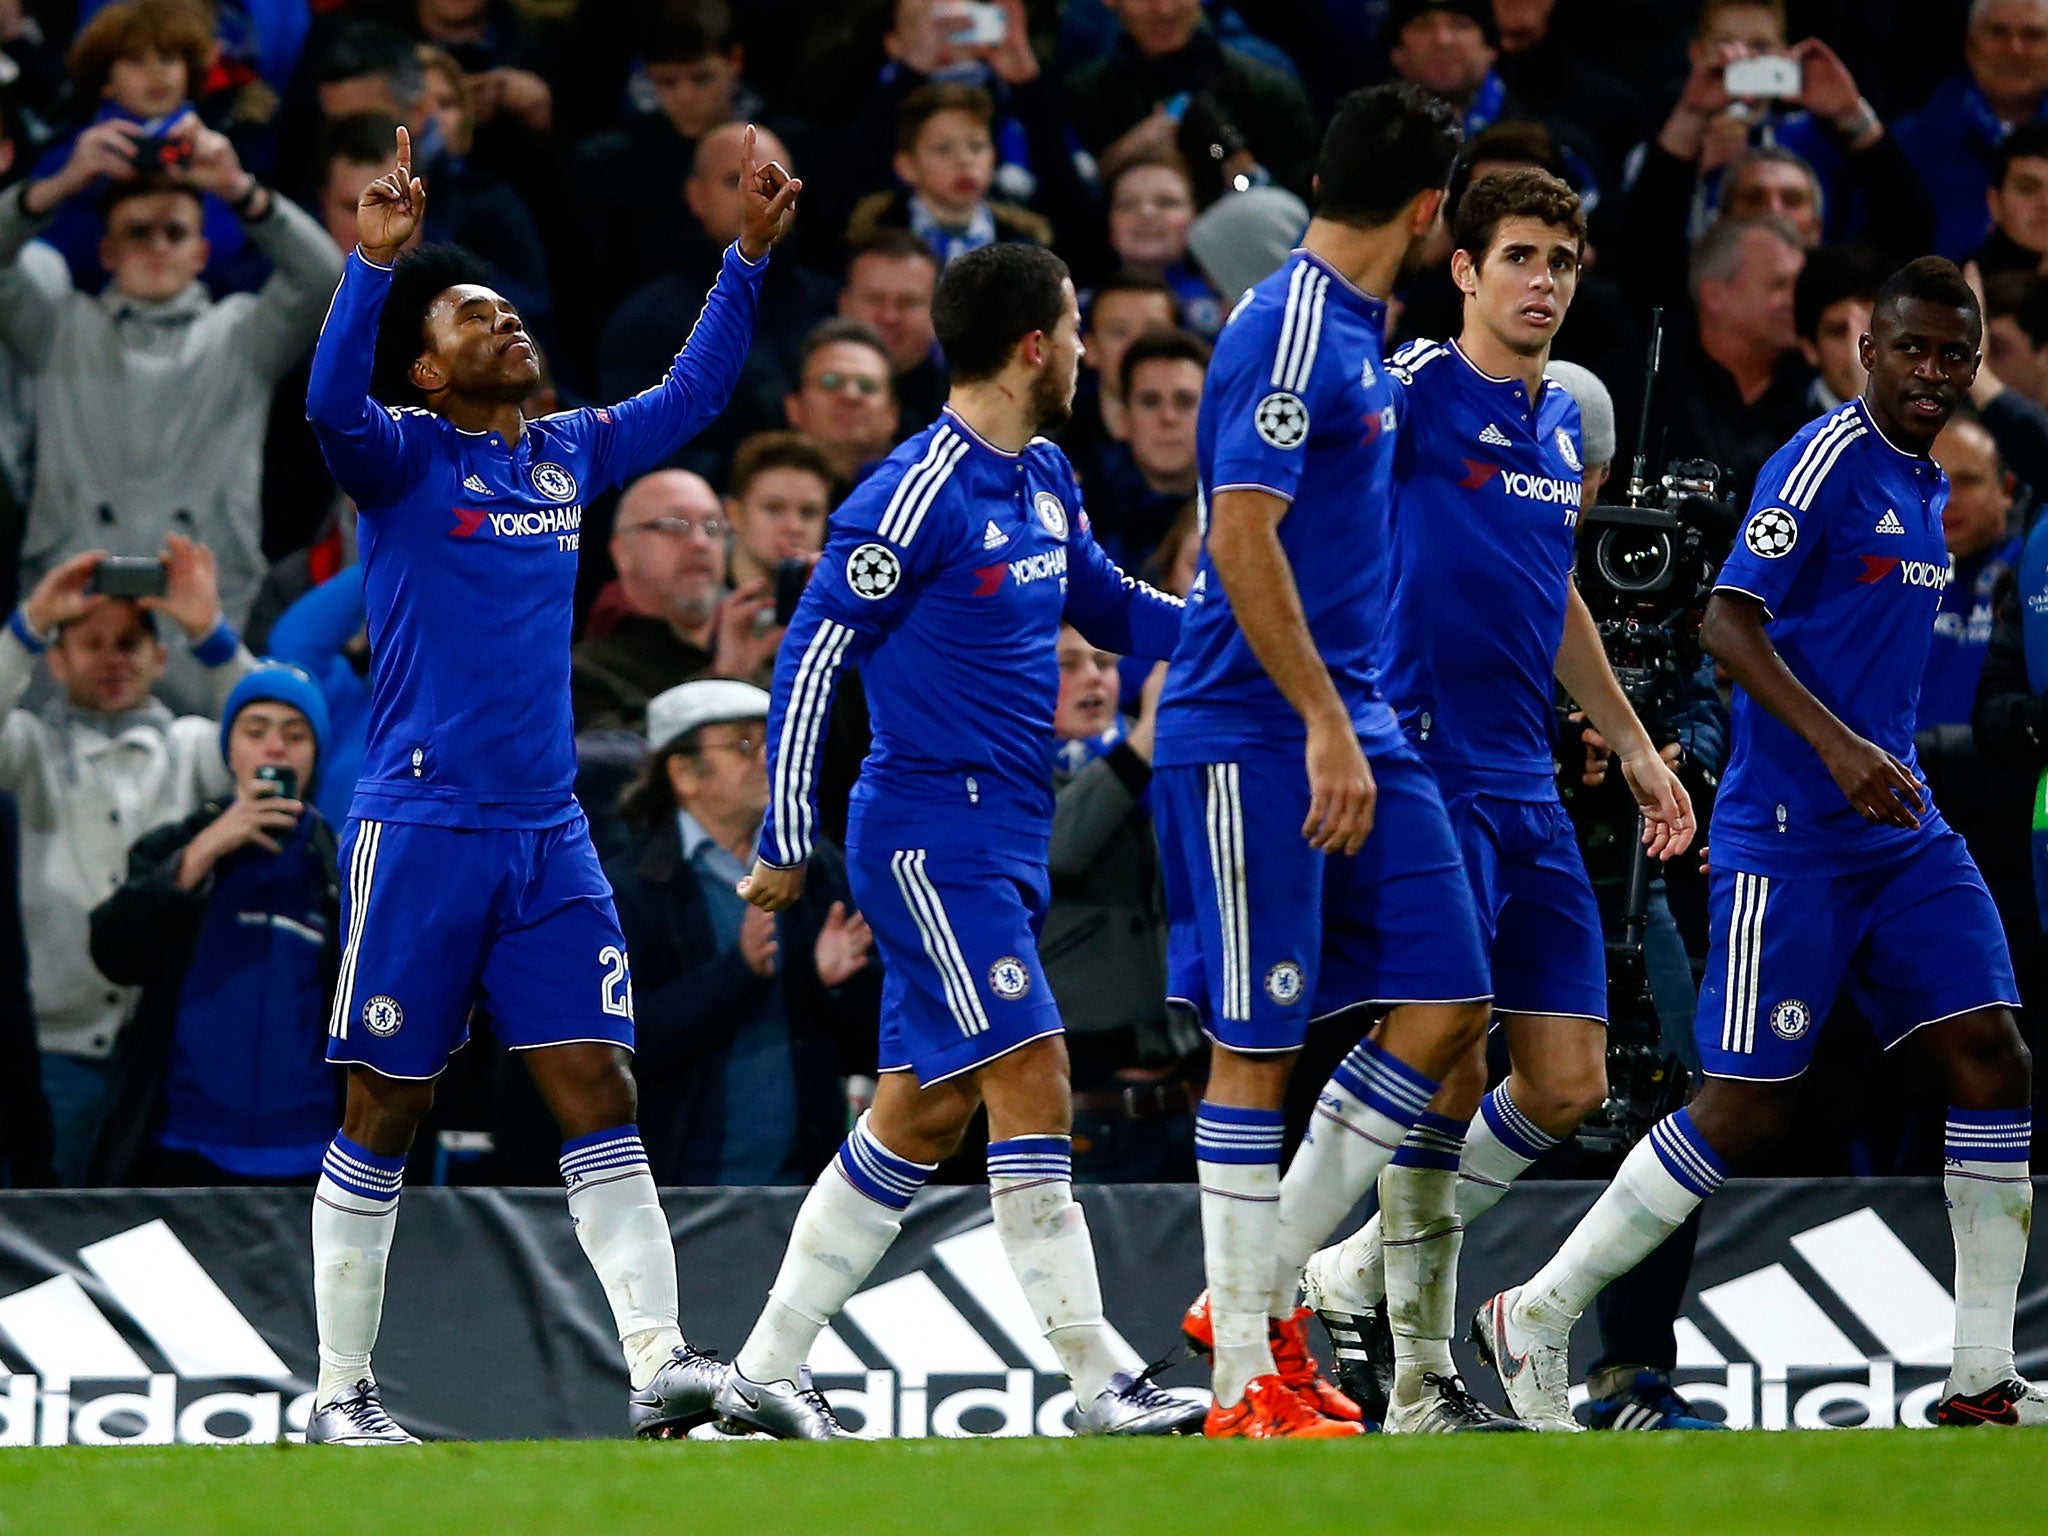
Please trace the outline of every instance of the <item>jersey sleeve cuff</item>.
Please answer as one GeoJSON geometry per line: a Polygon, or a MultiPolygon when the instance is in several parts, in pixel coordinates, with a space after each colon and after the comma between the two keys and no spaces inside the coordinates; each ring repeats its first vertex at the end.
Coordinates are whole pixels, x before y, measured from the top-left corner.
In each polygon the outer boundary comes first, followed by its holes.
{"type": "Polygon", "coordinates": [[[40,655],[48,649],[48,639],[35,633],[26,618],[22,607],[18,606],[11,613],[7,627],[30,655],[40,655]]]}
{"type": "Polygon", "coordinates": [[[203,666],[210,668],[221,666],[233,659],[240,646],[240,637],[224,617],[210,633],[191,644],[192,654],[203,666]]]}
{"type": "Polygon", "coordinates": [[[395,265],[388,266],[379,264],[369,259],[363,252],[359,244],[350,251],[350,258],[369,271],[387,277],[395,271],[395,265]]]}
{"type": "Polygon", "coordinates": [[[1775,619],[1776,599],[1766,594],[1732,581],[1717,580],[1713,590],[1738,592],[1754,598],[1763,605],[1767,616],[1775,619]]]}
{"type": "Polygon", "coordinates": [[[1211,488],[1206,494],[1213,503],[1213,498],[1228,491],[1252,491],[1272,496],[1290,505],[1295,498],[1295,492],[1284,490],[1257,481],[1234,481],[1211,488]]]}
{"type": "Polygon", "coordinates": [[[773,251],[765,252],[758,261],[747,259],[736,240],[727,248],[727,259],[748,273],[759,273],[765,271],[773,251]]]}

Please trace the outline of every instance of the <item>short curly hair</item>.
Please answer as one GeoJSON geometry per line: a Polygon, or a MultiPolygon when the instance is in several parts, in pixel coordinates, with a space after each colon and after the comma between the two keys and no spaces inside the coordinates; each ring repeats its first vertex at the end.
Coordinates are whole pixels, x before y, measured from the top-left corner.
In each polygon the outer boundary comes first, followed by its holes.
{"type": "Polygon", "coordinates": [[[81,101],[96,102],[105,94],[115,63],[155,52],[180,58],[186,69],[186,98],[191,100],[202,94],[214,51],[213,27],[208,9],[192,0],[122,0],[101,10],[77,35],[66,58],[81,101]]]}
{"type": "Polygon", "coordinates": [[[463,246],[425,245],[399,258],[379,321],[371,379],[371,395],[387,406],[424,405],[425,398],[409,379],[410,368],[426,348],[425,321],[433,302],[450,287],[489,284],[489,264],[463,246]]]}
{"type": "Polygon", "coordinates": [[[1493,173],[1471,184],[1460,199],[1452,223],[1453,245],[1471,256],[1475,266],[1481,265],[1502,224],[1513,218],[1530,218],[1569,232],[1582,252],[1586,237],[1586,221],[1581,198],[1565,181],[1533,165],[1518,165],[1493,173]]]}

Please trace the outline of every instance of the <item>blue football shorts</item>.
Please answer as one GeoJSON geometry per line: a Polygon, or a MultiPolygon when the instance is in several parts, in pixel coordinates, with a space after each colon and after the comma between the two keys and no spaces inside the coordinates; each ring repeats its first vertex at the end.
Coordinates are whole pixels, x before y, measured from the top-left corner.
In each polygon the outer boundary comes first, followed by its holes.
{"type": "Polygon", "coordinates": [[[882,1072],[912,1071],[923,1088],[980,1068],[1030,1042],[1061,1032],[1060,1016],[1036,948],[1050,898],[1047,865],[985,849],[953,846],[905,846],[871,835],[848,841],[848,878],[857,908],[870,924],[883,964],[879,1067],[882,1072]]]}
{"type": "Polygon", "coordinates": [[[1299,1049],[1311,1021],[1359,1005],[1486,1000],[1492,989],[1470,884],[1434,778],[1405,745],[1370,759],[1378,791],[1374,827],[1357,856],[1317,853],[1301,835],[1310,797],[1299,746],[1283,750],[1244,754],[1237,761],[1161,769],[1154,778],[1154,802],[1172,926],[1169,945],[1169,996],[1194,1010],[1212,1039],[1242,1054],[1277,1053],[1299,1049]]]}
{"type": "Polygon", "coordinates": [[[1580,1017],[1604,1023],[1607,1017],[1606,957],[1600,915],[1570,817],[1558,800],[1526,801],[1456,790],[1446,796],[1446,809],[1461,848],[1483,940],[1489,955],[1497,1014],[1580,1017]]]}
{"type": "Polygon", "coordinates": [[[1924,1026],[1993,1005],[2017,1006],[2017,987],[1996,907],[1959,834],[1945,827],[1906,856],[1869,870],[1837,875],[1767,876],[1714,864],[1709,891],[1711,946],[1695,1024],[1702,1066],[1708,1076],[1765,1081],[1796,1079],[1809,1065],[1819,1027],[1844,986],[1886,1050],[1924,1026]]]}
{"type": "Polygon", "coordinates": [[[611,894],[580,809],[573,820],[545,829],[472,829],[349,818],[338,850],[343,884],[341,919],[346,939],[331,1017],[326,1059],[405,1079],[434,1079],[468,1037],[471,1008],[483,1005],[501,1042],[514,1051],[584,1041],[632,1047],[634,1040],[629,962],[611,894]]]}

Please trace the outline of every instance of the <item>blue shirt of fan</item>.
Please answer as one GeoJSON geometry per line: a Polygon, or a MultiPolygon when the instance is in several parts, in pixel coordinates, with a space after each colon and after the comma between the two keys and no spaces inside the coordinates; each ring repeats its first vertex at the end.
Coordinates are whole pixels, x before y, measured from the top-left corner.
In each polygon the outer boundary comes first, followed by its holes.
{"type": "Polygon", "coordinates": [[[461,429],[421,408],[385,406],[368,396],[376,333],[391,274],[352,252],[315,349],[308,399],[308,417],[335,478],[356,503],[372,674],[367,747],[350,814],[358,817],[464,828],[545,828],[578,816],[570,688],[572,610],[584,506],[605,491],[657,466],[725,408],[747,354],[765,261],[749,263],[731,247],[701,317],[663,382],[616,406],[570,411],[528,422],[519,442],[461,429]]]}
{"type": "MultiPolygon", "coordinates": [[[[1749,593],[1764,604],[1770,640],[1793,675],[1848,727],[1917,772],[1912,734],[1935,621],[1951,572],[1941,524],[1949,484],[1938,464],[1888,442],[1859,398],[1808,424],[1764,465],[1735,549],[1718,576],[1717,590],[1749,593]]],[[[1908,855],[1932,837],[1942,823],[1930,804],[1918,830],[1872,825],[1849,803],[1813,749],[1737,687],[1732,707],[1733,749],[1715,807],[1709,841],[1716,863],[1772,878],[1853,873],[1908,855]]]]}
{"type": "Polygon", "coordinates": [[[1927,670],[1922,682],[1916,728],[1923,731],[1944,725],[1967,725],[1971,719],[1978,682],[1987,657],[1995,618],[1995,598],[1999,584],[2019,562],[2023,541],[2015,538],[1981,550],[1955,562],[1954,573],[1935,619],[1927,670]]]}
{"type": "Polygon", "coordinates": [[[1313,640],[1368,755],[1400,745],[1400,727],[1381,689],[1382,642],[1391,576],[1389,516],[1398,407],[1382,361],[1386,308],[1314,255],[1298,249],[1281,269],[1249,291],[1223,327],[1209,371],[1198,418],[1197,443],[1205,542],[1158,715],[1155,763],[1162,767],[1234,760],[1251,750],[1299,750],[1306,726],[1272,681],[1246,641],[1206,546],[1209,510],[1218,494],[1235,489],[1261,491],[1290,503],[1277,528],[1313,640]]]}
{"type": "Polygon", "coordinates": [[[956,848],[1044,863],[1055,803],[1051,787],[1060,626],[1071,622],[1098,648],[1157,659],[1171,656],[1181,625],[1181,602],[1125,575],[1094,540],[1071,465],[1057,446],[1041,437],[1016,454],[989,444],[948,407],[936,423],[899,446],[832,514],[827,543],[778,651],[768,731],[770,799],[760,838],[761,858],[785,868],[807,860],[815,838],[818,761],[837,675],[848,664],[862,673],[873,739],[851,800],[848,846],[956,848]]]}
{"type": "Polygon", "coordinates": [[[1533,405],[1522,382],[1486,375],[1453,343],[1418,341],[1397,350],[1388,367],[1401,394],[1401,429],[1395,450],[1394,583],[1385,686],[1405,730],[1448,793],[1469,788],[1520,801],[1556,799],[1552,734],[1555,658],[1564,633],[1582,491],[1581,414],[1568,390],[1544,379],[1533,405]]]}

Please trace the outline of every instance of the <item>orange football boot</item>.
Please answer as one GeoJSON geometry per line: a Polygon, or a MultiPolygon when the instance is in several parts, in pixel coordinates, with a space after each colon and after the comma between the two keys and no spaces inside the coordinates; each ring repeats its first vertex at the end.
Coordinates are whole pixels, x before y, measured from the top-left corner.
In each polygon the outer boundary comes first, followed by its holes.
{"type": "MultiPolygon", "coordinates": [[[[1307,1342],[1307,1320],[1312,1314],[1308,1307],[1301,1307],[1287,1320],[1269,1320],[1269,1339],[1279,1379],[1302,1396],[1312,1409],[1327,1417],[1356,1425],[1364,1423],[1364,1415],[1354,1400],[1320,1376],[1307,1342]]],[[[1190,1305],[1183,1317],[1183,1336],[1191,1350],[1204,1357],[1213,1356],[1213,1325],[1209,1309],[1209,1296],[1205,1288],[1190,1305]]]]}
{"type": "Polygon", "coordinates": [[[1362,1434],[1362,1425],[1328,1418],[1312,1409],[1307,1400],[1277,1375],[1265,1375],[1249,1381],[1239,1402],[1230,1406],[1212,1405],[1206,1417],[1203,1434],[1212,1438],[1346,1438],[1362,1434]]]}

